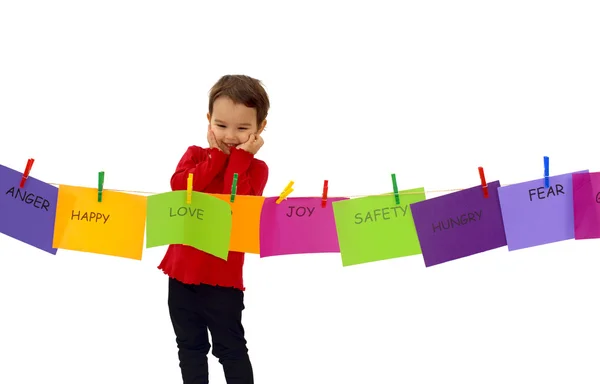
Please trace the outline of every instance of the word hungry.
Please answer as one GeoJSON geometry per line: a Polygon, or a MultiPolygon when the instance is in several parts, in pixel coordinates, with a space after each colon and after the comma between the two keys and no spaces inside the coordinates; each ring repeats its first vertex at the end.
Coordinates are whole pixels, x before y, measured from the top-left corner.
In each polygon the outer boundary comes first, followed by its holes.
{"type": "Polygon", "coordinates": [[[561,184],[557,184],[555,187],[551,186],[547,189],[543,187],[540,187],[536,189],[529,189],[529,197],[530,201],[534,201],[533,200],[534,195],[538,199],[544,199],[551,196],[556,196],[561,194],[564,195],[563,187],[561,184]]]}
{"type": "Polygon", "coordinates": [[[364,219],[362,213],[355,213],[355,224],[360,224],[370,222],[376,222],[379,220],[388,220],[400,217],[406,216],[408,209],[408,205],[404,206],[405,207],[399,206],[388,207],[377,209],[375,209],[364,214],[364,219]]]}
{"type": "Polygon", "coordinates": [[[285,214],[287,215],[285,216],[291,217],[295,215],[295,216],[302,217],[306,215],[308,212],[308,217],[310,217],[313,213],[315,209],[315,207],[307,207],[301,206],[297,207],[293,206],[289,206],[290,212],[285,214]]]}
{"type": "Polygon", "coordinates": [[[32,193],[28,193],[18,188],[15,191],[15,187],[11,187],[5,194],[7,195],[11,195],[13,198],[18,199],[27,204],[33,205],[34,207],[39,209],[43,209],[47,211],[51,203],[46,199],[44,197],[38,196],[32,193]]]}
{"type": "Polygon", "coordinates": [[[179,207],[176,212],[176,213],[173,212],[173,208],[170,208],[170,215],[171,217],[180,216],[185,216],[189,215],[190,217],[194,217],[198,219],[199,220],[203,220],[203,218],[204,210],[199,208],[183,207],[179,207]]]}
{"type": "Polygon", "coordinates": [[[84,220],[89,222],[93,220],[97,223],[98,221],[103,220],[103,224],[106,224],[110,216],[110,214],[106,215],[102,213],[98,212],[84,212],[83,216],[82,214],[81,216],[81,211],[77,211],[77,213],[76,214],[74,210],[72,210],[72,214],[71,221],[72,219],[73,221],[76,216],[77,220],[84,221],[84,220]]]}
{"type": "Polygon", "coordinates": [[[439,223],[432,223],[433,232],[435,233],[437,229],[441,231],[446,230],[459,226],[465,225],[471,222],[477,221],[481,219],[482,214],[482,210],[478,211],[470,212],[442,221],[437,222],[439,223]]]}

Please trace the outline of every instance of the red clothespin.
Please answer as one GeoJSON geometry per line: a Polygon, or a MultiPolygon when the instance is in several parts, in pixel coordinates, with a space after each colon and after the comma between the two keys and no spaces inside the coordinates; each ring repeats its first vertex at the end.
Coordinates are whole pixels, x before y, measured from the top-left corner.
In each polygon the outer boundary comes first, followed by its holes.
{"type": "Polygon", "coordinates": [[[483,168],[482,167],[478,167],[480,177],[481,181],[481,185],[483,190],[484,198],[488,198],[489,197],[488,186],[486,182],[486,181],[483,168]]]}
{"type": "Polygon", "coordinates": [[[34,162],[34,160],[33,158],[29,158],[24,172],[20,183],[20,188],[24,188],[24,185],[28,177],[34,162]]]}
{"type": "Polygon", "coordinates": [[[328,188],[328,180],[324,180],[323,192],[322,199],[322,208],[324,208],[326,207],[328,188]]]}

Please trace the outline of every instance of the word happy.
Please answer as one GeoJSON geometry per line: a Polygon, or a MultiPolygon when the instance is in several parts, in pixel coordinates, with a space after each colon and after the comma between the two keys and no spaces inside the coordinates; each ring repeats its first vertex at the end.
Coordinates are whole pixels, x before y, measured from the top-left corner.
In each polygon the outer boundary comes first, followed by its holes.
{"type": "Polygon", "coordinates": [[[434,234],[437,230],[446,230],[454,228],[458,226],[462,226],[480,220],[482,215],[482,210],[470,212],[454,217],[448,219],[443,221],[439,221],[437,224],[435,223],[432,224],[434,234]]]}
{"type": "Polygon", "coordinates": [[[396,206],[390,207],[376,209],[367,212],[366,214],[358,213],[355,214],[355,224],[359,224],[371,222],[376,222],[379,220],[388,220],[396,218],[405,216],[408,210],[408,206],[396,206]]]}
{"type": "Polygon", "coordinates": [[[555,186],[551,186],[547,189],[543,187],[540,187],[536,189],[529,189],[529,198],[531,202],[535,196],[539,200],[544,199],[551,196],[564,195],[563,187],[560,183],[555,186]]]}
{"type": "Polygon", "coordinates": [[[27,204],[33,205],[34,207],[39,209],[43,209],[47,211],[51,203],[46,199],[40,196],[36,196],[36,195],[32,193],[28,193],[17,188],[15,192],[15,187],[11,187],[6,193],[6,195],[11,195],[13,198],[18,199],[27,204]]]}
{"type": "Polygon", "coordinates": [[[310,217],[313,213],[315,209],[315,207],[307,207],[301,206],[297,207],[293,206],[289,206],[290,212],[285,214],[287,215],[285,216],[291,217],[295,215],[295,216],[302,217],[306,215],[308,212],[308,217],[310,217]]]}
{"type": "Polygon", "coordinates": [[[74,220],[75,216],[79,221],[86,221],[90,222],[94,220],[95,220],[96,224],[99,221],[103,220],[103,224],[106,224],[110,216],[110,214],[106,215],[102,213],[98,212],[85,212],[81,216],[81,211],[77,211],[77,213],[76,214],[74,210],[72,210],[72,215],[71,220],[74,220]]]}
{"type": "Polygon", "coordinates": [[[199,220],[203,220],[203,218],[204,210],[199,208],[183,207],[179,207],[175,213],[173,212],[173,208],[170,208],[170,217],[181,216],[181,217],[186,216],[194,217],[198,219],[199,220]]]}

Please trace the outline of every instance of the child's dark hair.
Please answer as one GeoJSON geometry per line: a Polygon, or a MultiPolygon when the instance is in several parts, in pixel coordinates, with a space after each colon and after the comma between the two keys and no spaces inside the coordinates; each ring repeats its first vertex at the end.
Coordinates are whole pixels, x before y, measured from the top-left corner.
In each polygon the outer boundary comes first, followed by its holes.
{"type": "Polygon", "coordinates": [[[257,125],[259,125],[266,119],[270,105],[269,98],[265,89],[260,81],[251,77],[244,75],[225,75],[216,82],[211,89],[209,95],[209,112],[212,116],[214,102],[219,97],[224,96],[230,98],[233,102],[245,105],[246,107],[256,109],[257,115],[257,125]]]}

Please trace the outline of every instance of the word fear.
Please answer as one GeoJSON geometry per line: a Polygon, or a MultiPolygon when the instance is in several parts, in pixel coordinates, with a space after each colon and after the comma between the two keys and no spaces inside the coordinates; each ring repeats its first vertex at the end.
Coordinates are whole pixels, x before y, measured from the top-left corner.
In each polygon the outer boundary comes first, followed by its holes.
{"type": "Polygon", "coordinates": [[[408,210],[408,205],[404,206],[405,207],[400,206],[388,207],[375,209],[371,211],[366,212],[365,214],[361,213],[355,213],[355,224],[359,224],[371,222],[376,222],[379,220],[388,220],[396,218],[405,216],[408,210]]]}
{"type": "Polygon", "coordinates": [[[287,215],[285,216],[291,217],[295,215],[295,216],[302,217],[306,215],[308,212],[308,217],[310,217],[313,213],[315,209],[315,207],[307,207],[301,206],[297,207],[293,206],[289,206],[290,212],[285,214],[287,215]]]}
{"type": "Polygon", "coordinates": [[[204,210],[199,208],[185,207],[179,207],[175,213],[173,212],[173,208],[170,208],[170,215],[171,217],[180,216],[188,216],[197,218],[199,220],[203,220],[203,218],[204,210]]]}
{"type": "Polygon", "coordinates": [[[465,225],[480,220],[482,215],[482,210],[470,212],[435,223],[432,224],[433,232],[451,229],[456,227],[465,225]]]}
{"type": "Polygon", "coordinates": [[[34,207],[39,209],[43,209],[47,211],[50,206],[50,202],[46,199],[44,197],[38,196],[32,193],[29,193],[18,188],[12,187],[7,191],[5,195],[11,195],[14,199],[19,199],[23,202],[29,205],[33,205],[34,207]]]}
{"type": "Polygon", "coordinates": [[[106,215],[102,213],[98,212],[85,212],[81,216],[81,211],[77,211],[77,213],[76,214],[74,210],[72,210],[72,215],[71,220],[74,220],[75,216],[79,221],[87,221],[89,222],[95,220],[96,224],[99,221],[103,220],[103,224],[106,224],[110,216],[110,214],[106,215]]]}
{"type": "Polygon", "coordinates": [[[544,199],[551,196],[564,195],[563,187],[560,183],[555,186],[550,186],[549,188],[541,187],[534,189],[529,189],[529,198],[531,202],[535,196],[538,199],[544,199]]]}

